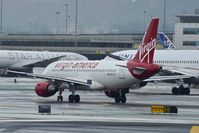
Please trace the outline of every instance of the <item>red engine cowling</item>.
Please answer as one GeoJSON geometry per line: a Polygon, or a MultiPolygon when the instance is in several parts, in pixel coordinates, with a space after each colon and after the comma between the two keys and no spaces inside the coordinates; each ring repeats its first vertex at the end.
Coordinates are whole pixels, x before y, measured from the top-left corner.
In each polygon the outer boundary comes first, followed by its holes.
{"type": "Polygon", "coordinates": [[[35,86],[35,91],[38,96],[45,97],[49,97],[53,95],[57,92],[56,87],[53,85],[49,84],[49,82],[44,82],[46,81],[37,83],[36,88],[35,86]]]}
{"type": "Polygon", "coordinates": [[[106,95],[107,96],[111,98],[115,98],[116,94],[117,96],[117,91],[113,90],[108,90],[104,91],[106,95]]]}

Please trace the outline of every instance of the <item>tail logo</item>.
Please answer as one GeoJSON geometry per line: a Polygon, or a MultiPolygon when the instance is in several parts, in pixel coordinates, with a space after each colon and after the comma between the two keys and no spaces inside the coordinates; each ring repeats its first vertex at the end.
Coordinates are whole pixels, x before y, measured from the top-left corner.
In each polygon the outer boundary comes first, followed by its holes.
{"type": "Polygon", "coordinates": [[[168,40],[166,40],[164,41],[165,47],[166,48],[174,49],[176,47],[172,44],[173,43],[168,40]]]}
{"type": "Polygon", "coordinates": [[[147,45],[142,44],[140,47],[139,52],[139,59],[142,63],[144,59],[145,60],[146,57],[149,57],[147,59],[147,63],[151,62],[150,61],[149,59],[150,55],[150,52],[155,48],[156,44],[156,39],[151,40],[149,43],[145,44],[147,45]]]}
{"type": "Polygon", "coordinates": [[[164,48],[173,49],[177,48],[175,46],[170,40],[164,33],[159,33],[160,41],[164,48]]]}

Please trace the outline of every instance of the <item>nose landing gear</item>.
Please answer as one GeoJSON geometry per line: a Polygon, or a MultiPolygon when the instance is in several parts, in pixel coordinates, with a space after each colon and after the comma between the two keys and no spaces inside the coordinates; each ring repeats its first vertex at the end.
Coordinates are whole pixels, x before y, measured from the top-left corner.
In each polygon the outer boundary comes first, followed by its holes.
{"type": "Polygon", "coordinates": [[[57,101],[58,101],[62,102],[63,100],[62,92],[64,91],[60,90],[59,91],[59,95],[57,97],[57,101]]]}

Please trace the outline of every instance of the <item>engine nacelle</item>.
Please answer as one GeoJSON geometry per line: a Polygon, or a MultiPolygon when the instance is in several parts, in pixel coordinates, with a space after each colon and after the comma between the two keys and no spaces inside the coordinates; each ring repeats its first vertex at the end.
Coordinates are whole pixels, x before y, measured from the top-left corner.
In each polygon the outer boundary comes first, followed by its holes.
{"type": "Polygon", "coordinates": [[[38,96],[45,97],[49,97],[53,95],[57,92],[55,85],[48,84],[50,83],[48,82],[44,82],[46,81],[37,83],[36,88],[35,86],[35,91],[38,96]]]}

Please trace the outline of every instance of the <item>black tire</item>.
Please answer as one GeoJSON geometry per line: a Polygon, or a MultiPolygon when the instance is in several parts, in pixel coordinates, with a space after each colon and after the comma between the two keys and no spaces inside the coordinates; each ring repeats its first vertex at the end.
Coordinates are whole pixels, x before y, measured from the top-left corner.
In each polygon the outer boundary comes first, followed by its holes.
{"type": "Polygon", "coordinates": [[[74,97],[73,95],[69,95],[68,99],[69,103],[73,103],[74,97]]]}
{"type": "Polygon", "coordinates": [[[186,95],[190,95],[190,88],[188,86],[186,89],[185,87],[185,91],[184,94],[186,95]]]}
{"type": "Polygon", "coordinates": [[[120,96],[117,94],[115,97],[115,103],[120,103],[120,96]]]}
{"type": "Polygon", "coordinates": [[[177,95],[178,93],[178,88],[177,87],[173,87],[172,89],[172,93],[173,95],[177,95]]]}
{"type": "Polygon", "coordinates": [[[121,103],[126,103],[126,95],[122,95],[121,98],[121,103]]]}
{"type": "Polygon", "coordinates": [[[62,102],[63,100],[63,96],[57,96],[57,101],[58,101],[62,102]]]}
{"type": "Polygon", "coordinates": [[[60,96],[60,100],[62,103],[63,99],[63,96],[60,96]]]}
{"type": "Polygon", "coordinates": [[[60,96],[57,96],[57,101],[60,101],[60,96]]]}
{"type": "Polygon", "coordinates": [[[80,96],[79,95],[75,95],[74,97],[75,103],[79,103],[80,101],[80,96]]]}

